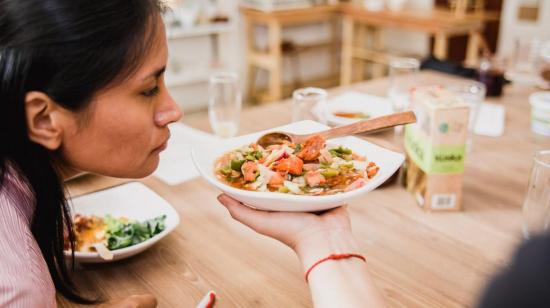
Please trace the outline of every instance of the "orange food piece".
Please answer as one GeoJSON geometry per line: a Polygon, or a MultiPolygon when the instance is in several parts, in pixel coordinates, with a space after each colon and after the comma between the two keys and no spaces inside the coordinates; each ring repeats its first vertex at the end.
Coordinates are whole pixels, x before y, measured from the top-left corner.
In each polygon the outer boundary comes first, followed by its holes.
{"type": "Polygon", "coordinates": [[[371,162],[369,165],[369,167],[367,169],[367,176],[369,179],[373,177],[378,173],[379,169],[379,167],[375,164],[371,162]]]}
{"type": "Polygon", "coordinates": [[[287,172],[291,174],[298,175],[302,174],[303,166],[303,161],[299,158],[295,156],[292,155],[287,158],[282,159],[277,162],[276,163],[274,167],[275,170],[279,172],[287,172]]]}
{"type": "Polygon", "coordinates": [[[277,172],[273,174],[268,184],[272,186],[276,186],[284,184],[284,180],[285,180],[284,176],[277,172]]]}
{"type": "Polygon", "coordinates": [[[318,135],[314,135],[306,140],[303,144],[301,149],[297,155],[300,158],[306,161],[311,161],[315,160],[319,157],[321,149],[323,149],[325,145],[325,140],[322,136],[318,135]]]}
{"type": "Polygon", "coordinates": [[[256,176],[257,174],[258,168],[257,164],[251,161],[247,161],[242,165],[241,170],[242,171],[244,180],[248,182],[252,182],[256,180],[256,176]]]}

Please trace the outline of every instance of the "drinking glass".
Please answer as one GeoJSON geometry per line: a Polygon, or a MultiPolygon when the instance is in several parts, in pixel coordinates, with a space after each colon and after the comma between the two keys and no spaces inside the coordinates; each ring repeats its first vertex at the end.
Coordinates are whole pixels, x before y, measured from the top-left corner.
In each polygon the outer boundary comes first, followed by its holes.
{"type": "MultiPolygon", "coordinates": [[[[388,96],[392,104],[394,112],[400,112],[410,108],[410,94],[412,89],[417,86],[417,74],[421,65],[418,60],[413,58],[397,58],[389,62],[389,83],[388,96]]],[[[402,126],[397,126],[394,130],[398,133],[402,131],[402,126]]]]}
{"type": "Polygon", "coordinates": [[[238,132],[240,119],[240,114],[242,105],[240,89],[237,75],[229,72],[221,72],[210,75],[209,82],[209,118],[211,127],[216,135],[224,138],[236,136],[238,132]]]}
{"type": "Polygon", "coordinates": [[[537,38],[527,36],[516,39],[515,43],[514,58],[513,56],[514,64],[514,71],[522,73],[533,73],[535,68],[537,54],[541,44],[541,40],[537,38]]]}
{"type": "Polygon", "coordinates": [[[293,92],[292,115],[292,122],[296,122],[304,120],[316,120],[326,125],[325,107],[327,96],[327,92],[319,88],[309,87],[307,88],[298,89],[293,92]]]}
{"type": "Polygon", "coordinates": [[[475,129],[479,112],[481,105],[485,99],[486,93],[486,86],[482,83],[474,81],[459,85],[449,86],[448,89],[460,97],[461,97],[464,102],[468,104],[470,108],[468,130],[469,132],[466,144],[466,148],[467,152],[471,152],[473,140],[472,139],[475,129]]]}
{"type": "Polygon", "coordinates": [[[545,150],[536,153],[535,155],[530,177],[527,194],[523,206],[523,234],[526,239],[546,231],[548,228],[550,217],[550,150],[545,150]]]}

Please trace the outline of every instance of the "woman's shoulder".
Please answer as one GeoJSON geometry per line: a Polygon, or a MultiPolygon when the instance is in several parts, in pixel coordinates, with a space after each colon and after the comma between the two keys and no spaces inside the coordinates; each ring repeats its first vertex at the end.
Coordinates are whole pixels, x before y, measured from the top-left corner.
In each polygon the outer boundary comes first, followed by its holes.
{"type": "Polygon", "coordinates": [[[34,198],[31,190],[26,182],[16,169],[10,164],[8,164],[4,170],[4,174],[0,175],[2,179],[0,182],[0,216],[7,214],[8,208],[15,210],[16,213],[24,218],[28,225],[30,225],[34,211],[34,198]]]}
{"type": "Polygon", "coordinates": [[[33,199],[21,178],[11,169],[5,173],[0,190],[0,307],[7,306],[33,306],[50,307],[55,301],[55,290],[44,259],[31,231],[31,224],[33,208],[33,199]]]}

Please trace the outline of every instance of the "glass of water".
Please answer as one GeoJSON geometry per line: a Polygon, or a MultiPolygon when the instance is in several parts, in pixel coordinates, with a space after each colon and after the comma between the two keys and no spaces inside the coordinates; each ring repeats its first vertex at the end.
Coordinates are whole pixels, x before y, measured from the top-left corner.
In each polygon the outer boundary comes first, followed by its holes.
{"type": "Polygon", "coordinates": [[[417,74],[419,70],[420,64],[418,60],[413,58],[398,58],[391,61],[389,67],[389,79],[390,83],[388,91],[388,96],[395,112],[400,112],[409,108],[410,104],[410,93],[413,88],[417,86],[417,74]]]}
{"type": "MultiPolygon", "coordinates": [[[[417,86],[417,74],[420,67],[420,63],[417,59],[411,58],[397,58],[390,61],[389,68],[389,79],[388,98],[390,99],[394,112],[401,112],[410,108],[410,94],[412,89],[417,86]]],[[[402,129],[402,126],[396,126],[395,129],[396,133],[401,133],[402,129]]]]}
{"type": "Polygon", "coordinates": [[[292,113],[292,122],[296,122],[304,120],[314,120],[326,124],[325,107],[327,96],[327,92],[323,89],[311,87],[307,88],[298,89],[293,92],[292,113]]]}
{"type": "Polygon", "coordinates": [[[241,95],[238,77],[236,74],[228,72],[221,72],[210,75],[209,82],[209,118],[211,127],[216,135],[224,138],[237,136],[239,128],[240,116],[242,104],[241,95]]]}
{"type": "Polygon", "coordinates": [[[550,213],[550,150],[544,150],[535,154],[533,166],[531,172],[527,194],[523,206],[523,234],[526,239],[546,231],[549,227],[550,213]]]}

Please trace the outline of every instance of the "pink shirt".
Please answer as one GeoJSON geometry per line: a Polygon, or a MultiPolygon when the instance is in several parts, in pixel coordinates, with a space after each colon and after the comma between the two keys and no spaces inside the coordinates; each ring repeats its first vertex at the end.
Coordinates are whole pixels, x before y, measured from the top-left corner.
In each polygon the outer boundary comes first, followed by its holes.
{"type": "Polygon", "coordinates": [[[41,253],[40,249],[31,232],[30,226],[34,210],[34,203],[32,195],[27,185],[22,182],[13,169],[8,167],[6,175],[0,188],[0,307],[56,307],[55,288],[46,263],[41,253]]]}

